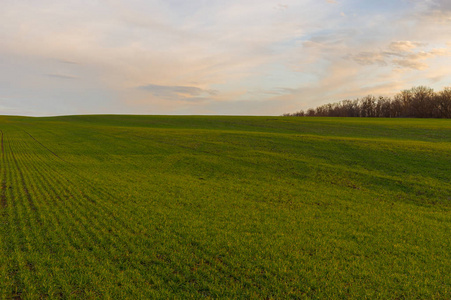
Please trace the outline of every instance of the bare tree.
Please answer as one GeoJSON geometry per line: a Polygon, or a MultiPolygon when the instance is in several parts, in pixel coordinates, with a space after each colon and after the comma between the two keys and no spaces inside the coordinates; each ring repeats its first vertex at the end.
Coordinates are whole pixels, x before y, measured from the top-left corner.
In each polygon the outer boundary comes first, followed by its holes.
{"type": "Polygon", "coordinates": [[[306,116],[339,117],[376,117],[395,118],[404,117],[427,118],[451,118],[451,87],[447,87],[443,91],[436,93],[433,89],[423,86],[414,87],[409,90],[404,90],[395,95],[393,98],[381,96],[377,98],[371,95],[365,97],[360,99],[350,100],[345,100],[335,103],[324,104],[314,109],[310,108],[305,112],[302,110],[292,114],[284,114],[284,116],[306,116]]]}

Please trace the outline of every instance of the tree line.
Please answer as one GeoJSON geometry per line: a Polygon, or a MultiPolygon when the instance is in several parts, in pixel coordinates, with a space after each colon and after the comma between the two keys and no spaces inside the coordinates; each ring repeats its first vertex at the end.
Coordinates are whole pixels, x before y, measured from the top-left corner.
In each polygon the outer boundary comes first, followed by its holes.
{"type": "Polygon", "coordinates": [[[419,86],[400,92],[393,97],[385,97],[381,96],[377,97],[371,95],[353,100],[345,100],[335,103],[322,105],[318,107],[309,109],[305,111],[301,110],[297,112],[284,114],[284,116],[306,116],[329,117],[374,117],[397,118],[405,117],[406,118],[451,118],[451,87],[446,87],[443,91],[436,92],[431,88],[423,86],[419,86]]]}

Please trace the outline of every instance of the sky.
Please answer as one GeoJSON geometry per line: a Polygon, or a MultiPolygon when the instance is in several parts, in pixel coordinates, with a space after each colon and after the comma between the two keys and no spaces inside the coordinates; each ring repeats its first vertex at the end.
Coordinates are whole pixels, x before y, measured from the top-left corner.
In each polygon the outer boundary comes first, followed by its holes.
{"type": "Polygon", "coordinates": [[[230,115],[279,115],[346,99],[353,99],[371,94],[388,96],[415,86],[423,85],[439,90],[451,85],[451,1],[445,0],[225,0],[101,0],[0,0],[0,115],[50,116],[55,115],[89,114],[230,115]]]}

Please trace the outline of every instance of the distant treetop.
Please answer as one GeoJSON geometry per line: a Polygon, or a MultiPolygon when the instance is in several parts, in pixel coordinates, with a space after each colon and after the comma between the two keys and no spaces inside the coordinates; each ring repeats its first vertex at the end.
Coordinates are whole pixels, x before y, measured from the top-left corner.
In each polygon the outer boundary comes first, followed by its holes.
{"type": "Polygon", "coordinates": [[[306,116],[329,117],[374,117],[397,118],[403,117],[410,118],[451,118],[451,87],[447,87],[443,90],[439,92],[435,92],[431,88],[423,86],[418,86],[398,93],[393,98],[381,96],[377,97],[369,95],[360,99],[350,100],[345,100],[335,103],[322,105],[316,108],[311,108],[306,111],[301,110],[297,112],[284,114],[284,116],[306,116]]]}

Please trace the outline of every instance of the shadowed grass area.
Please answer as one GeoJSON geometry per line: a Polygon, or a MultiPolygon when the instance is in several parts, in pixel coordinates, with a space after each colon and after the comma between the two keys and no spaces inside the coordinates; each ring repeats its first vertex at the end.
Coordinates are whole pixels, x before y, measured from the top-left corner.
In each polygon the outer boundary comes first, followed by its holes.
{"type": "Polygon", "coordinates": [[[0,229],[0,289],[2,298],[235,298],[437,298],[449,298],[451,292],[451,120],[250,117],[164,116],[114,116],[71,116],[46,118],[0,117],[2,135],[0,229]]]}

